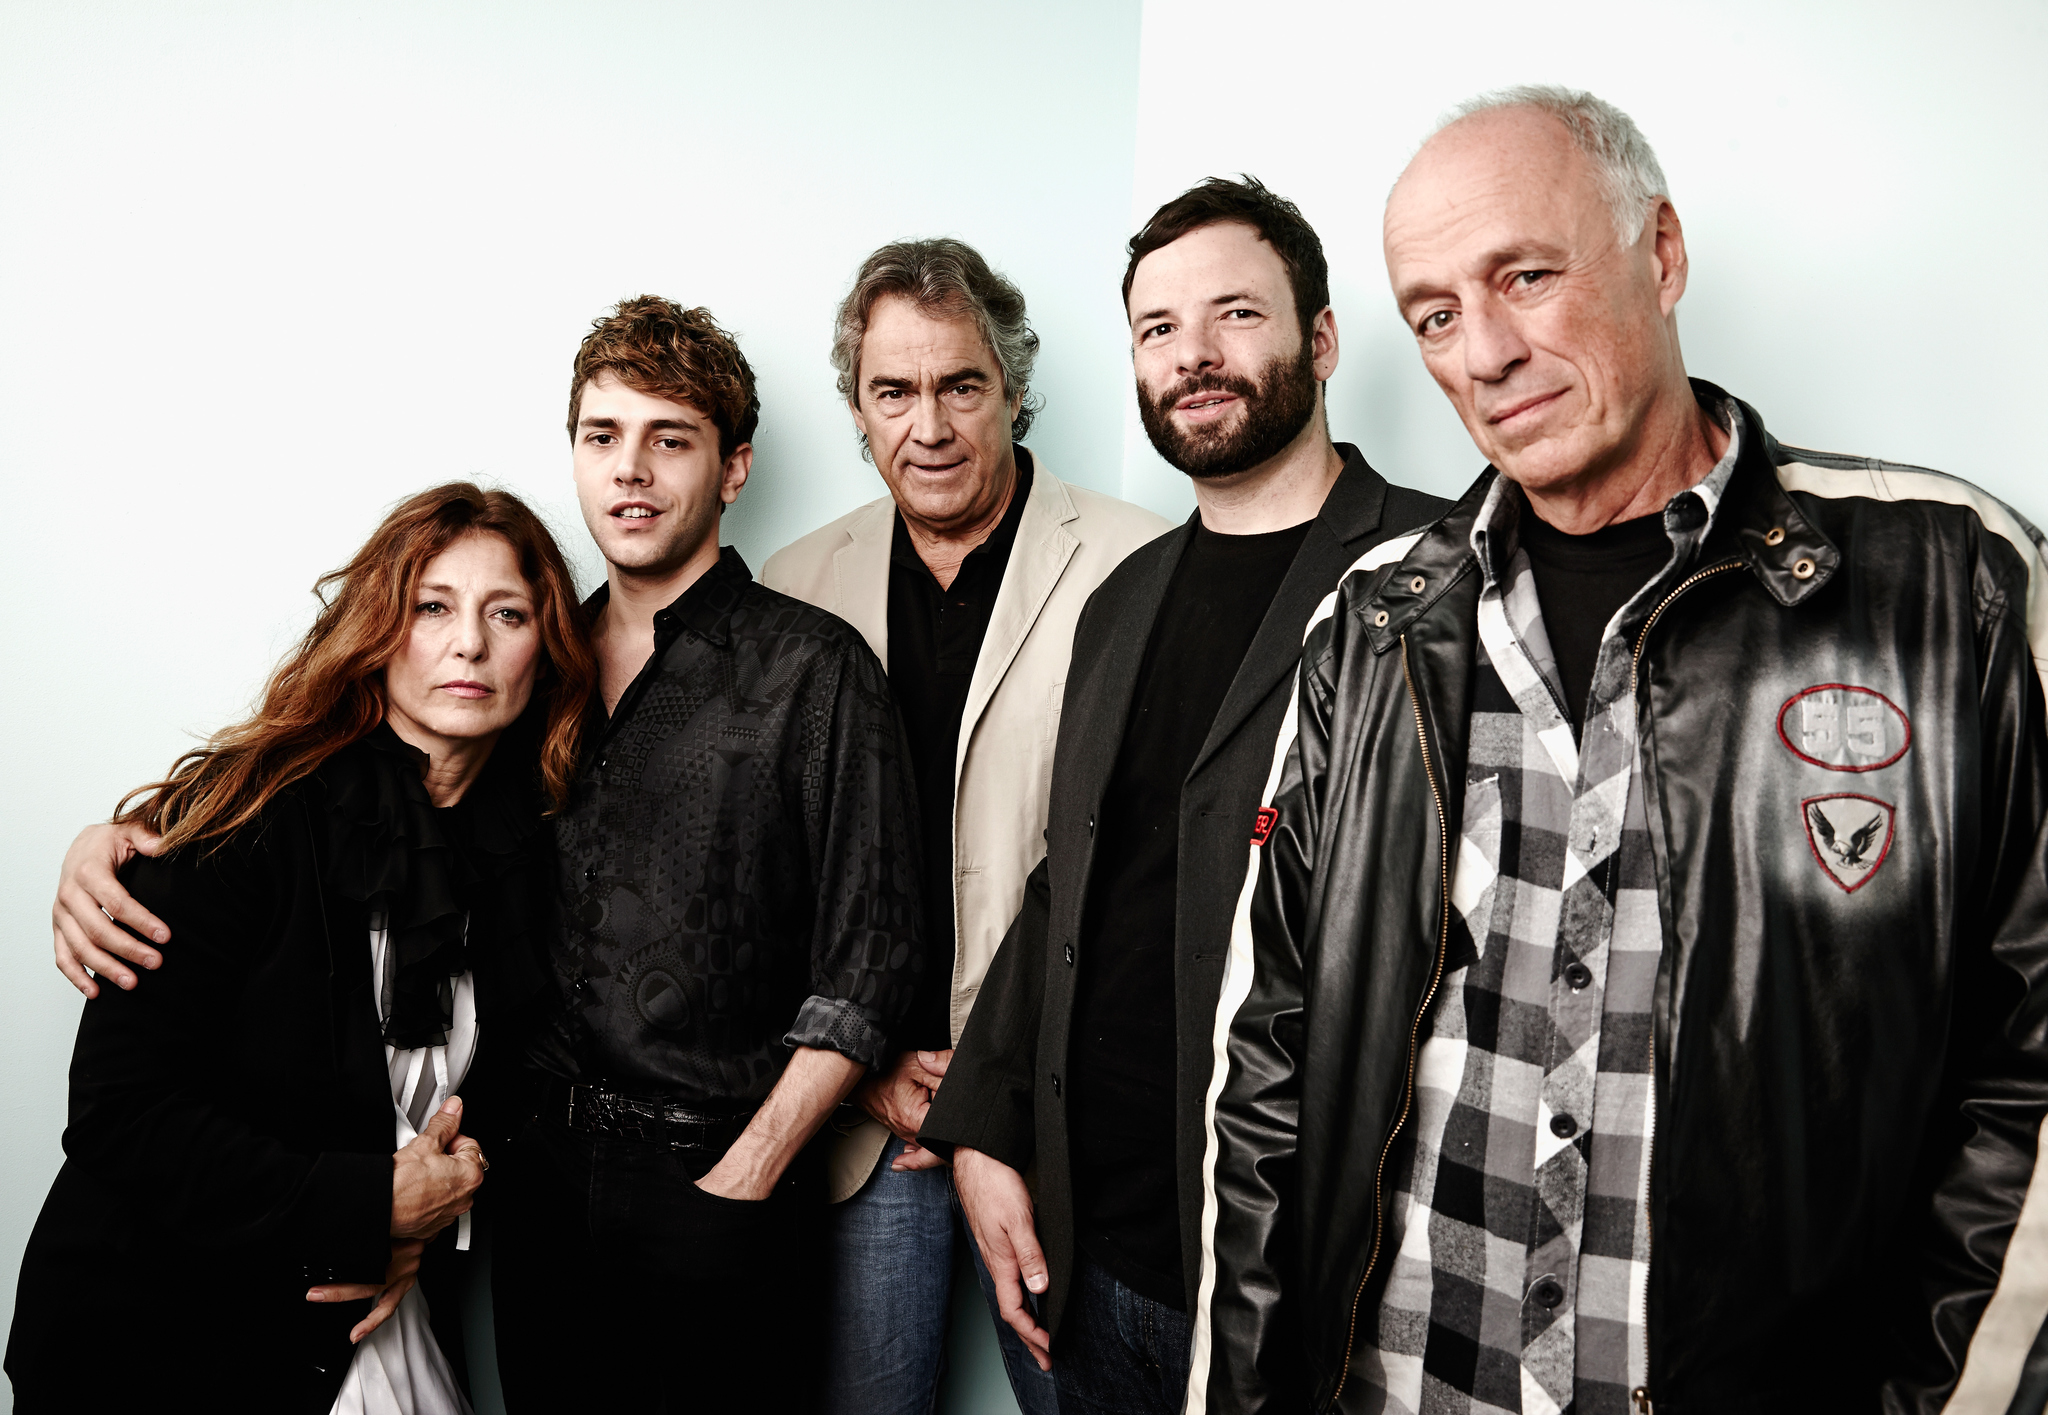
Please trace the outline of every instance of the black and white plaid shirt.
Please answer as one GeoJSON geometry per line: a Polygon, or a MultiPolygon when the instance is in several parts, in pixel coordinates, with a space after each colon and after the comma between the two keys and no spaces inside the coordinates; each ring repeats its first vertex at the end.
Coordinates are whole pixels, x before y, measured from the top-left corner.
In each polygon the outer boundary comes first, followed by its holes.
{"type": "Polygon", "coordinates": [[[1413,1162],[1397,1176],[1389,1207],[1393,1261],[1370,1340],[1356,1353],[1354,1376],[1384,1392],[1387,1411],[1623,1415],[1645,1377],[1648,1183],[1653,1116],[1651,1011],[1662,938],[1639,772],[1636,707],[1630,691],[1631,646],[1646,617],[1692,565],[1734,465],[1742,432],[1738,425],[1725,455],[1702,483],[1672,499],[1663,514],[1673,558],[1605,627],[1579,738],[1572,732],[1528,560],[1515,535],[1527,505],[1513,484],[1497,478],[1471,533],[1483,577],[1462,835],[1453,867],[1450,952],[1418,1066],[1413,1162]]]}

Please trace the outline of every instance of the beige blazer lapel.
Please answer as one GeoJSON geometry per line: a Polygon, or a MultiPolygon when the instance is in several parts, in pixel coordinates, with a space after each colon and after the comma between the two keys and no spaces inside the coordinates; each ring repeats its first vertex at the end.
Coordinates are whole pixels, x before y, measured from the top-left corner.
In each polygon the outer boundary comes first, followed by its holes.
{"type": "Polygon", "coordinates": [[[893,501],[884,499],[863,509],[848,528],[848,540],[833,553],[835,603],[829,608],[863,635],[887,671],[888,663],[888,591],[895,513],[893,501]]]}
{"type": "Polygon", "coordinates": [[[1033,483],[964,706],[956,762],[956,782],[974,730],[1080,543],[1064,526],[1079,515],[1065,485],[1047,473],[1043,458],[1036,461],[1033,483]]]}

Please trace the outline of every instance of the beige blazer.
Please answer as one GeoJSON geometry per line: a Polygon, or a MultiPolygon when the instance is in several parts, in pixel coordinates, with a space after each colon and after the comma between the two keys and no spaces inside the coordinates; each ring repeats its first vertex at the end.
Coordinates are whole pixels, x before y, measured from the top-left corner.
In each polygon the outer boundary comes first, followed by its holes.
{"type": "MultiPolygon", "coordinates": [[[[1027,877],[1043,856],[1051,767],[1075,626],[1087,598],[1125,555],[1172,528],[1164,518],[1136,506],[1057,480],[1034,454],[1034,479],[964,706],[955,771],[953,879],[956,947],[951,992],[950,1031],[956,1045],[992,958],[1022,902],[1027,877]]],[[[810,533],[768,558],[760,577],[762,584],[830,611],[860,631],[885,666],[888,662],[888,582],[896,507],[886,496],[810,533]]],[[[870,1118],[842,1137],[831,1160],[829,1198],[835,1203],[852,1196],[869,1176],[889,1136],[885,1127],[870,1118]]]]}

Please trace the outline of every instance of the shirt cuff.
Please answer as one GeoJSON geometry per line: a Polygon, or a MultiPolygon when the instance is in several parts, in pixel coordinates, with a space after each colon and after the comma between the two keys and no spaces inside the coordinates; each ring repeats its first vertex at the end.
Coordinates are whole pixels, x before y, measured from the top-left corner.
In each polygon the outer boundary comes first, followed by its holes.
{"type": "Polygon", "coordinates": [[[1035,1151],[1029,1114],[1009,1114],[1001,1103],[980,1115],[959,1113],[951,1106],[942,1112],[936,1096],[917,1136],[919,1144],[950,1161],[956,1146],[966,1146],[993,1157],[1022,1174],[1030,1168],[1035,1151]]]}
{"type": "Polygon", "coordinates": [[[783,1040],[785,1045],[835,1051],[871,1070],[880,1069],[886,1057],[886,1035],[865,1017],[858,1005],[850,1001],[814,995],[806,1000],[793,1026],[783,1040]]]}
{"type": "Polygon", "coordinates": [[[390,1260],[393,1158],[385,1154],[328,1151],[316,1157],[295,1207],[305,1221],[303,1267],[309,1283],[381,1283],[390,1260]]]}

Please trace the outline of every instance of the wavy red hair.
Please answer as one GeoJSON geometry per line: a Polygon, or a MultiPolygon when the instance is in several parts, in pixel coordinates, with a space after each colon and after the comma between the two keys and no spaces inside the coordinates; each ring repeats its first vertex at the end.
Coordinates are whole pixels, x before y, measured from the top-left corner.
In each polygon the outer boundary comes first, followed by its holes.
{"type": "Polygon", "coordinates": [[[166,849],[227,836],[254,820],[276,793],[311,773],[333,753],[371,732],[386,716],[383,670],[406,644],[421,576],[430,561],[458,539],[475,534],[499,535],[512,547],[532,594],[542,650],[532,701],[508,736],[538,736],[538,775],[550,815],[565,805],[576,770],[583,713],[596,677],[596,662],[583,628],[572,578],[554,538],[536,513],[514,494],[455,481],[414,495],[396,506],[348,564],[319,578],[313,589],[323,605],[311,629],[271,675],[258,712],[177,759],[167,778],[129,793],[118,808],[115,820],[139,822],[164,836],[166,849]]]}

